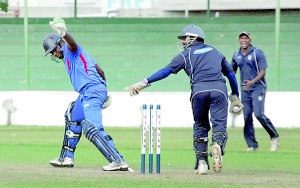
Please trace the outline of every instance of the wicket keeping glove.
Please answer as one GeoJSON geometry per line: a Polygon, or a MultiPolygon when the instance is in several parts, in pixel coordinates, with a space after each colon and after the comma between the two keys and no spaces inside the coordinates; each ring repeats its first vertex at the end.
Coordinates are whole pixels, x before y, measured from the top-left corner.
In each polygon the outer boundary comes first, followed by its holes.
{"type": "Polygon", "coordinates": [[[54,18],[52,19],[54,20],[49,22],[50,27],[54,30],[62,37],[64,37],[67,31],[66,24],[65,26],[65,21],[61,18],[54,18]]]}
{"type": "Polygon", "coordinates": [[[108,94],[105,101],[104,102],[104,103],[102,107],[103,110],[110,106],[112,102],[112,98],[110,94],[108,94]]]}
{"type": "Polygon", "coordinates": [[[229,112],[234,114],[236,115],[240,115],[242,113],[244,106],[241,102],[239,98],[238,99],[237,95],[232,95],[232,93],[229,97],[229,99],[231,103],[230,102],[229,112]],[[233,107],[236,106],[240,107],[238,108],[240,109],[236,112],[233,111],[233,107]]]}
{"type": "Polygon", "coordinates": [[[148,80],[147,79],[143,79],[145,80],[142,80],[136,83],[129,87],[126,87],[125,90],[128,90],[130,92],[130,96],[136,95],[139,94],[140,91],[145,88],[150,86],[152,85],[148,84],[148,80]]]}

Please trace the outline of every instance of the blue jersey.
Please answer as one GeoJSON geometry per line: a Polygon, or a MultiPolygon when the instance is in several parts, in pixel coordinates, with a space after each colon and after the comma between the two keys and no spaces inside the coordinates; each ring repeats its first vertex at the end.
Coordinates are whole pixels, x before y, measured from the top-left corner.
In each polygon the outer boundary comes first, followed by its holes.
{"type": "MultiPolygon", "coordinates": [[[[252,80],[259,74],[259,70],[261,69],[265,69],[267,68],[267,64],[265,56],[263,52],[259,49],[253,46],[250,46],[250,48],[247,54],[243,55],[241,51],[241,49],[237,50],[233,55],[232,59],[232,63],[231,63],[234,70],[235,72],[239,66],[240,71],[241,83],[242,85],[244,82],[244,80],[252,80]]],[[[266,82],[265,78],[262,78],[261,80],[256,83],[252,86],[251,87],[253,88],[259,85],[261,85],[266,86],[266,82]]]]}
{"type": "Polygon", "coordinates": [[[90,86],[101,84],[106,85],[106,83],[96,70],[96,64],[95,62],[87,52],[79,45],[77,51],[73,52],[69,50],[67,44],[66,44],[60,49],[63,51],[64,57],[64,63],[71,82],[76,92],[82,93],[90,86]]]}
{"type": "Polygon", "coordinates": [[[166,67],[170,69],[172,73],[176,73],[183,69],[184,69],[186,73],[190,78],[191,85],[202,82],[212,82],[217,81],[226,83],[225,79],[222,74],[226,75],[228,73],[233,72],[231,65],[227,61],[225,57],[215,48],[211,46],[205,44],[201,42],[196,42],[173,58],[173,60],[166,67]]]}

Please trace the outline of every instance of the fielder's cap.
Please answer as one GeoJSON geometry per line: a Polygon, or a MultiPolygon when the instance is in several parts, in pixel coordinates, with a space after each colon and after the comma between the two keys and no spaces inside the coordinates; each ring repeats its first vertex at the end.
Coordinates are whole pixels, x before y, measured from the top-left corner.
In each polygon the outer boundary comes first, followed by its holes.
{"type": "Polygon", "coordinates": [[[249,32],[245,31],[244,31],[239,34],[239,38],[242,36],[246,36],[251,39],[251,36],[249,32]]]}

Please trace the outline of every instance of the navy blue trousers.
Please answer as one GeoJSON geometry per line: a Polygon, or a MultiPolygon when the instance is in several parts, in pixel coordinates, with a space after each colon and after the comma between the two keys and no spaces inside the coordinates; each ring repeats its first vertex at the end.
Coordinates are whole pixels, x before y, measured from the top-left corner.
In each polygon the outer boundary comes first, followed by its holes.
{"type": "Polygon", "coordinates": [[[244,106],[243,112],[244,116],[244,137],[248,147],[258,148],[258,142],[256,141],[253,120],[253,112],[257,119],[263,127],[268,133],[270,137],[270,139],[275,138],[279,136],[274,126],[271,121],[264,113],[265,107],[266,87],[264,86],[258,86],[254,88],[256,89],[246,90],[242,90],[241,95],[241,99],[244,106]]]}
{"type": "MultiPolygon", "coordinates": [[[[207,83],[200,83],[194,84],[192,88],[191,101],[194,120],[194,131],[193,135],[194,139],[197,138],[208,138],[208,133],[212,128],[212,143],[215,142],[221,143],[222,153],[224,153],[225,146],[227,138],[227,126],[228,104],[228,97],[227,90],[226,86],[224,82],[211,82],[207,83]]],[[[207,143],[197,142],[194,141],[194,149],[196,153],[203,153],[207,152],[207,143]]]]}

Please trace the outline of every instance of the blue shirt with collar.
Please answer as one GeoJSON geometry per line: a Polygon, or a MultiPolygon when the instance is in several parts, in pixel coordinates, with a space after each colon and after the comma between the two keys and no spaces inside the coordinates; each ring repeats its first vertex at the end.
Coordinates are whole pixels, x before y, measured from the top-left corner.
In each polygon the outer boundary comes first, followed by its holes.
{"type": "MultiPolygon", "coordinates": [[[[259,74],[259,70],[261,69],[265,69],[269,66],[267,66],[267,62],[264,54],[263,51],[258,48],[251,45],[249,50],[244,56],[242,53],[240,47],[233,55],[231,64],[232,66],[234,71],[236,72],[238,67],[240,70],[241,85],[243,85],[244,80],[252,80],[259,74]]],[[[250,87],[255,87],[255,85],[261,85],[266,86],[266,82],[265,77],[259,81],[252,86],[250,87]]]]}

